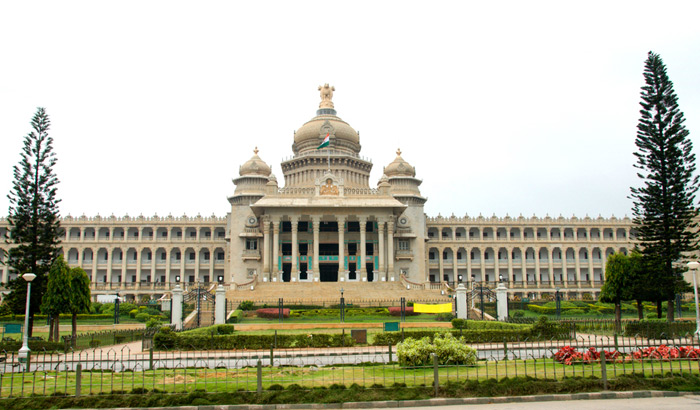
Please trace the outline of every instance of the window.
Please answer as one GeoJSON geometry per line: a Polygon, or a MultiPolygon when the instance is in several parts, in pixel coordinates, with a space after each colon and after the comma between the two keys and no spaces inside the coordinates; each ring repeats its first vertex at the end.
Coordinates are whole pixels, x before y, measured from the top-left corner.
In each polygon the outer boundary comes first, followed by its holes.
{"type": "Polygon", "coordinates": [[[359,232],[360,230],[360,226],[359,222],[354,221],[350,221],[348,222],[347,223],[347,231],[350,232],[359,232]]]}
{"type": "Polygon", "coordinates": [[[217,236],[219,238],[224,238],[225,236],[225,232],[223,231],[218,231],[217,236]]]}
{"type": "Polygon", "coordinates": [[[223,261],[225,258],[225,253],[223,252],[217,252],[217,260],[219,261],[223,261]]]}
{"type": "Polygon", "coordinates": [[[176,237],[179,238],[183,237],[182,236],[182,232],[180,231],[179,231],[176,233],[176,237]]]}
{"type": "Polygon", "coordinates": [[[210,231],[206,231],[204,236],[208,239],[211,238],[211,233],[210,231]]]}
{"type": "Polygon", "coordinates": [[[152,259],[152,254],[149,250],[149,252],[147,252],[146,259],[149,261],[153,260],[152,259]]]}
{"type": "Polygon", "coordinates": [[[175,260],[180,261],[181,259],[181,254],[179,251],[175,253],[175,260]]]}
{"type": "Polygon", "coordinates": [[[160,255],[160,259],[161,261],[165,261],[166,259],[166,252],[162,252],[160,255]]]}
{"type": "Polygon", "coordinates": [[[433,251],[429,252],[429,258],[430,260],[434,260],[436,259],[436,255],[435,252],[431,252],[433,251]]]}
{"type": "Polygon", "coordinates": [[[288,256],[292,255],[292,243],[282,243],[281,250],[283,256],[288,256]]]}
{"type": "Polygon", "coordinates": [[[189,232],[189,237],[192,238],[196,238],[196,232],[193,230],[189,232]]]}
{"type": "Polygon", "coordinates": [[[366,232],[374,232],[374,230],[375,222],[371,221],[368,221],[366,224],[366,232]]]}
{"type": "Polygon", "coordinates": [[[447,251],[443,251],[443,260],[448,259],[448,253],[447,251]]]}
{"type": "Polygon", "coordinates": [[[475,259],[475,255],[473,251],[471,252],[470,253],[470,259],[473,260],[475,259]]]}
{"type": "Polygon", "coordinates": [[[462,234],[461,236],[461,232],[457,231],[459,232],[456,232],[456,236],[457,238],[461,238],[462,234]]]}
{"type": "Polygon", "coordinates": [[[210,259],[210,253],[208,252],[204,252],[203,256],[205,261],[209,261],[210,259]]]}
{"type": "Polygon", "coordinates": [[[252,277],[255,276],[256,272],[256,270],[254,269],[248,269],[247,273],[248,277],[252,277]]]}
{"type": "Polygon", "coordinates": [[[405,239],[400,239],[398,242],[399,251],[400,250],[404,251],[408,251],[410,248],[410,244],[409,240],[405,239]]]}
{"type": "Polygon", "coordinates": [[[457,259],[461,260],[462,258],[462,252],[460,251],[461,252],[457,252],[457,259]]]}
{"type": "Polygon", "coordinates": [[[166,232],[165,230],[161,232],[161,237],[166,238],[167,238],[167,230],[166,232]]]}
{"type": "Polygon", "coordinates": [[[489,260],[489,254],[488,252],[484,254],[484,258],[485,260],[489,260]]]}
{"type": "Polygon", "coordinates": [[[301,232],[308,232],[309,230],[309,222],[307,221],[299,221],[298,224],[298,231],[301,232]]]}
{"type": "Polygon", "coordinates": [[[257,239],[246,239],[246,250],[257,250],[257,239]]]}
{"type": "Polygon", "coordinates": [[[337,232],[338,230],[338,226],[337,222],[333,221],[331,222],[321,222],[319,228],[320,232],[337,232]]]}
{"type": "Polygon", "coordinates": [[[195,254],[194,252],[190,252],[188,255],[188,259],[191,261],[194,261],[195,259],[195,254]]]}
{"type": "Polygon", "coordinates": [[[372,256],[373,254],[374,256],[374,244],[372,243],[366,243],[366,255],[372,256]]]}
{"type": "Polygon", "coordinates": [[[469,238],[473,238],[474,236],[474,232],[470,231],[469,234],[469,238]]]}

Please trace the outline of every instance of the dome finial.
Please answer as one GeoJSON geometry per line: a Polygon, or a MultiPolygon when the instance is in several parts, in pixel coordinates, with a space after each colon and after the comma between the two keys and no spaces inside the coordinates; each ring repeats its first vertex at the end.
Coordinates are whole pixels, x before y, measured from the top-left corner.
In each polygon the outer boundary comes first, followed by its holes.
{"type": "Polygon", "coordinates": [[[321,98],[321,102],[318,107],[322,109],[327,108],[333,109],[334,105],[332,101],[333,95],[335,88],[327,83],[322,86],[318,86],[318,90],[322,92],[320,94],[321,98]]]}
{"type": "Polygon", "coordinates": [[[401,151],[399,147],[396,152],[397,156],[400,156],[401,155],[401,151]]]}
{"type": "Polygon", "coordinates": [[[257,145],[254,150],[254,154],[257,155],[259,151],[257,145]]]}

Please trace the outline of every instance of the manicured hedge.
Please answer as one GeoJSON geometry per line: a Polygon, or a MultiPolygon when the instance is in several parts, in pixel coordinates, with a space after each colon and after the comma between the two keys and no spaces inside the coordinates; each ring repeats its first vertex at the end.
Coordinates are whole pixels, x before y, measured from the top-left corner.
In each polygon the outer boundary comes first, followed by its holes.
{"type": "Polygon", "coordinates": [[[395,345],[407,338],[420,339],[427,337],[433,339],[436,334],[447,332],[458,338],[463,336],[466,343],[495,342],[511,341],[526,340],[524,339],[534,340],[529,329],[524,331],[519,329],[494,329],[490,330],[461,330],[435,331],[436,330],[420,331],[388,332],[376,334],[372,345],[381,346],[390,344],[395,345]]]}
{"type": "Polygon", "coordinates": [[[460,319],[456,318],[451,320],[452,325],[454,329],[467,329],[472,330],[495,329],[530,329],[531,326],[523,324],[508,323],[504,322],[490,321],[472,320],[460,319]]]}
{"type": "MultiPolygon", "coordinates": [[[[94,320],[113,319],[114,315],[112,314],[77,314],[77,320],[94,320]]],[[[23,322],[26,316],[23,315],[18,314],[16,315],[8,315],[0,316],[0,322],[20,321],[23,322]]],[[[40,320],[47,321],[47,315],[39,314],[35,314],[34,317],[35,320],[40,320]]],[[[72,319],[72,314],[60,314],[60,319],[72,319]]]]}
{"type": "Polygon", "coordinates": [[[696,322],[684,321],[668,322],[665,320],[642,320],[640,321],[631,321],[626,323],[625,332],[625,336],[633,336],[637,335],[651,339],[659,339],[672,338],[692,334],[696,329],[696,322]]]}
{"type": "Polygon", "coordinates": [[[239,309],[236,309],[227,320],[227,323],[240,323],[243,317],[243,311],[239,309]]]}
{"type": "Polygon", "coordinates": [[[160,350],[226,350],[249,349],[269,349],[270,347],[283,348],[328,347],[352,346],[354,342],[349,334],[307,334],[285,335],[265,335],[261,336],[236,334],[230,335],[207,335],[182,333],[182,334],[175,333],[169,330],[161,330],[154,337],[154,348],[160,350]]]}
{"type": "MultiPolygon", "coordinates": [[[[389,307],[388,309],[389,313],[393,316],[401,316],[401,307],[389,307]]],[[[416,316],[420,314],[415,312],[413,307],[405,307],[404,312],[405,312],[405,316],[416,316]]]]}
{"type": "MultiPolygon", "coordinates": [[[[27,342],[31,351],[36,353],[39,352],[50,351],[48,352],[57,351],[61,352],[65,351],[65,347],[64,343],[60,342],[51,342],[40,340],[31,340],[27,342]]],[[[15,352],[19,350],[22,345],[22,341],[18,341],[4,342],[0,342],[0,352],[4,351],[11,352],[15,352]]]]}
{"type": "MultiPolygon", "coordinates": [[[[257,317],[261,318],[274,319],[279,319],[280,308],[263,308],[261,309],[257,309],[256,312],[257,317]]],[[[290,309],[282,308],[282,314],[283,318],[288,318],[290,314],[290,309]]]]}

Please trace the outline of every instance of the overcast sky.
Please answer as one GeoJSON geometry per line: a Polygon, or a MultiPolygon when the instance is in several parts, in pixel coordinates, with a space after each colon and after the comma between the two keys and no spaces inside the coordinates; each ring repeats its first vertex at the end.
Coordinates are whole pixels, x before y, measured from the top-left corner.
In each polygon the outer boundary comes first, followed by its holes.
{"type": "Polygon", "coordinates": [[[226,215],[240,165],[250,158],[256,145],[282,184],[281,160],[292,155],[293,132],[314,116],[320,99],[317,87],[325,82],[335,86],[334,104],[339,116],[360,132],[361,155],[373,160],[372,188],[400,146],[404,159],[416,167],[428,216],[445,215],[605,216],[630,214],[629,186],[639,184],[633,165],[643,67],[649,49],[662,55],[697,151],[700,122],[700,1],[510,2],[403,2],[301,2],[165,1],[73,2],[1,1],[0,12],[0,215],[6,215],[13,171],[37,106],[45,107],[52,121],[62,215],[226,215]]]}

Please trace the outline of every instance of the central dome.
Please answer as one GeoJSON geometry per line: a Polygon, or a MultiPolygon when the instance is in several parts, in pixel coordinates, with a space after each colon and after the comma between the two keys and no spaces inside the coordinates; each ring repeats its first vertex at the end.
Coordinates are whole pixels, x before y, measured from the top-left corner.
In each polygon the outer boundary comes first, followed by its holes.
{"type": "Polygon", "coordinates": [[[295,132],[294,139],[294,143],[292,147],[295,155],[306,153],[316,150],[328,134],[330,138],[329,149],[346,153],[357,156],[361,150],[361,146],[359,142],[359,133],[352,128],[349,124],[337,116],[331,100],[334,89],[326,84],[325,86],[319,88],[322,100],[320,104],[315,117],[305,123],[295,132]]]}

